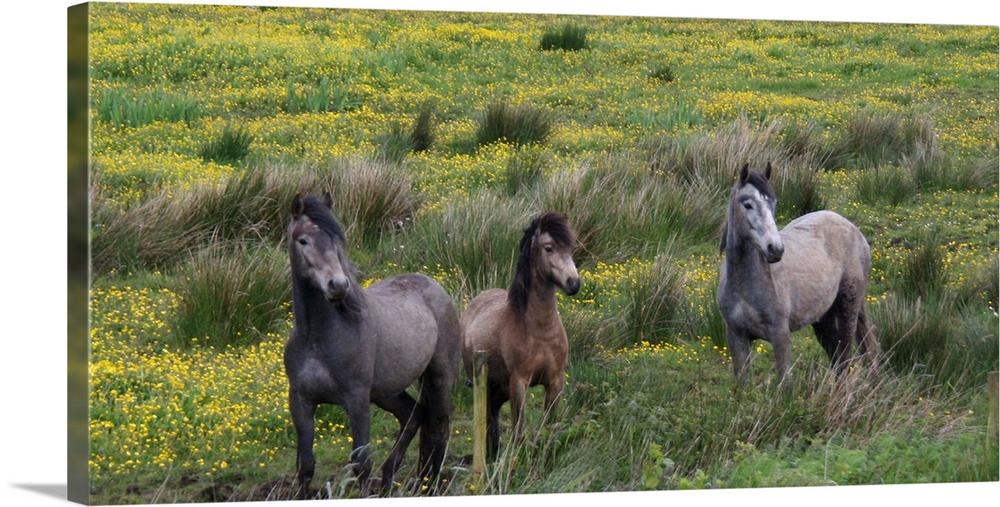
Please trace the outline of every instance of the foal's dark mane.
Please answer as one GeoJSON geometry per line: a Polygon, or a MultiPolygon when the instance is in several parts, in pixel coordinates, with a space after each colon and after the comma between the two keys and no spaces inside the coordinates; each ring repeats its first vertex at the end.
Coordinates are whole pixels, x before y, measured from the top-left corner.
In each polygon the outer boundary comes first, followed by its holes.
{"type": "Polygon", "coordinates": [[[294,217],[304,215],[324,233],[332,237],[339,250],[338,257],[344,265],[344,270],[349,282],[348,294],[341,302],[341,306],[346,310],[345,314],[353,320],[358,318],[363,307],[363,294],[355,276],[355,269],[346,256],[344,249],[346,249],[346,237],[342,226],[332,212],[328,203],[313,195],[307,195],[296,201],[300,208],[293,210],[294,217]]]}
{"type": "Polygon", "coordinates": [[[532,239],[547,232],[558,245],[571,246],[575,244],[576,238],[565,214],[554,212],[547,212],[533,220],[529,226],[524,229],[524,234],[520,242],[520,256],[518,260],[513,283],[508,293],[508,300],[516,310],[519,315],[524,315],[532,285],[533,258],[532,239]]]}

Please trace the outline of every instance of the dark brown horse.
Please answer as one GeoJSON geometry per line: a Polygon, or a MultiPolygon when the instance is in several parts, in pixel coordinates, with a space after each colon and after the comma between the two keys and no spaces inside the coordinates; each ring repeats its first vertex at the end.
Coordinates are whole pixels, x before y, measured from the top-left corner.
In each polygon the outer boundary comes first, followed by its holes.
{"type": "Polygon", "coordinates": [[[471,380],[475,351],[487,352],[488,384],[487,419],[488,455],[495,458],[499,448],[499,412],[502,405],[510,400],[513,433],[518,436],[522,430],[525,393],[528,388],[540,384],[544,386],[546,414],[550,412],[564,388],[568,349],[568,339],[558,312],[555,292],[559,288],[568,296],[579,292],[581,281],[571,255],[577,239],[564,214],[550,212],[538,217],[525,229],[520,245],[520,254],[513,284],[509,290],[492,289],[482,293],[472,300],[462,317],[463,357],[467,374],[471,380]]]}
{"type": "Polygon", "coordinates": [[[770,180],[772,169],[769,163],[764,172],[751,171],[746,164],[740,171],[738,180],[732,187],[720,248],[725,255],[721,268],[717,301],[726,325],[727,340],[737,385],[744,384],[748,376],[750,344],[755,338],[769,341],[773,347],[779,384],[790,372],[790,333],[811,324],[835,371],[841,372],[851,357],[852,347],[856,341],[860,355],[877,354],[878,344],[869,324],[865,308],[866,292],[871,260],[870,247],[859,229],[843,217],[831,211],[812,212],[795,219],[779,232],[774,217],[777,199],[770,180]]]}
{"type": "Polygon", "coordinates": [[[331,200],[328,194],[323,201],[314,196],[294,198],[287,233],[292,275],[294,326],[285,350],[284,362],[289,384],[289,406],[297,437],[297,464],[298,498],[305,498],[316,465],[313,451],[315,411],[319,403],[339,404],[347,413],[354,446],[350,457],[366,494],[371,466],[369,454],[370,408],[371,402],[394,415],[401,425],[399,435],[382,470],[382,489],[389,488],[411,440],[420,430],[420,477],[436,477],[442,465],[450,433],[451,392],[459,364],[459,320],[451,297],[432,278],[410,273],[387,278],[363,290],[357,282],[346,255],[344,231],[331,212],[331,200]],[[417,401],[405,390],[418,380],[420,384],[417,401]]]}

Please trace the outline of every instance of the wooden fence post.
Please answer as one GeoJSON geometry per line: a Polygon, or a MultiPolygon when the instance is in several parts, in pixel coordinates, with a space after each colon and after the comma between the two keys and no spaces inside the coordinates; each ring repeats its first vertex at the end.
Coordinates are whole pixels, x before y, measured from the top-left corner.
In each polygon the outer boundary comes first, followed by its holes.
{"type": "Polygon", "coordinates": [[[487,351],[478,350],[474,352],[473,371],[473,396],[474,428],[473,432],[474,442],[472,471],[474,492],[479,493],[483,492],[486,482],[485,478],[486,474],[487,406],[487,351]]]}
{"type": "Polygon", "coordinates": [[[998,438],[998,409],[998,381],[998,371],[987,372],[987,381],[989,401],[988,428],[988,443],[995,444],[998,438]]]}

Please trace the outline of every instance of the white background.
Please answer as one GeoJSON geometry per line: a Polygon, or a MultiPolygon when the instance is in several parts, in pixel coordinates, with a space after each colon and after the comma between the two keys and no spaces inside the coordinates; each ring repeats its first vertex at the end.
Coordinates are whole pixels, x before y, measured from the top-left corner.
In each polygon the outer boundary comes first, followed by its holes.
{"type": "MultiPolygon", "coordinates": [[[[0,497],[2,506],[65,504],[66,484],[66,107],[66,11],[75,2],[16,0],[0,7],[0,81],[3,91],[0,95],[0,212],[0,351],[3,395],[0,399],[0,497]]],[[[726,1],[712,0],[661,3],[645,0],[582,0],[485,2],[441,0],[301,0],[215,1],[201,3],[255,4],[298,6],[630,15],[682,17],[999,25],[994,1],[960,0],[937,2],[892,2],[845,0],[825,2],[726,1]]],[[[936,506],[993,502],[1000,496],[1000,483],[775,489],[575,495],[555,499],[547,495],[474,498],[476,505],[505,505],[512,501],[532,505],[582,500],[588,503],[625,502],[646,505],[778,504],[841,505],[847,503],[936,506]]],[[[367,504],[466,506],[471,497],[424,500],[364,500],[367,504]]],[[[188,0],[174,0],[178,3],[199,3],[188,0]]],[[[276,505],[253,502],[241,505],[276,505]]]]}

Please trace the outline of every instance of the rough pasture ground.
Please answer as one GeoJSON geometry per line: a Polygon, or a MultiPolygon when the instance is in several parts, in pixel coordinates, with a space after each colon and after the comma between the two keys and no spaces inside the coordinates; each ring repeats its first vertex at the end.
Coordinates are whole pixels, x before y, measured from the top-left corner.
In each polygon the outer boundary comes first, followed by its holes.
{"type": "MultiPolygon", "coordinates": [[[[562,208],[581,234],[582,293],[559,302],[572,341],[568,389],[558,417],[492,467],[486,493],[510,493],[998,480],[997,452],[982,445],[987,420],[982,374],[997,367],[997,29],[992,27],[775,22],[116,4],[95,4],[91,12],[93,201],[94,278],[92,296],[90,467],[94,503],[149,503],[288,498],[295,466],[280,355],[288,328],[285,288],[232,289],[194,300],[194,288],[226,287],[208,276],[239,280],[249,266],[274,279],[284,267],[281,209],[299,187],[329,186],[343,204],[352,255],[367,282],[401,271],[422,271],[443,282],[461,306],[484,287],[508,284],[519,225],[538,208],[562,208]],[[777,166],[781,223],[816,206],[834,209],[858,223],[871,241],[875,258],[869,304],[885,348],[893,352],[880,378],[852,371],[846,390],[828,382],[822,353],[808,333],[796,337],[796,397],[774,401],[768,357],[758,357],[752,382],[760,388],[733,398],[720,318],[714,306],[718,237],[727,188],[740,163],[777,166]],[[543,143],[478,143],[479,117],[500,100],[546,112],[553,125],[543,143]],[[211,329],[191,325],[212,301],[263,307],[279,316],[211,329]],[[544,33],[569,23],[586,29],[586,48],[576,51],[540,49],[544,33]],[[235,126],[251,136],[239,157],[203,157],[203,149],[235,126]],[[395,148],[429,106],[432,143],[418,152],[395,148]]],[[[356,495],[344,465],[350,447],[341,410],[321,410],[317,458],[335,496],[356,495]]],[[[456,426],[449,454],[449,495],[470,493],[471,394],[460,386],[455,392],[456,426]]],[[[375,458],[386,455],[393,424],[374,420],[375,458]]]]}

